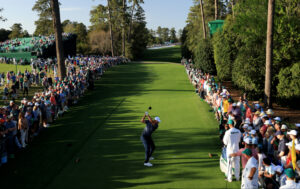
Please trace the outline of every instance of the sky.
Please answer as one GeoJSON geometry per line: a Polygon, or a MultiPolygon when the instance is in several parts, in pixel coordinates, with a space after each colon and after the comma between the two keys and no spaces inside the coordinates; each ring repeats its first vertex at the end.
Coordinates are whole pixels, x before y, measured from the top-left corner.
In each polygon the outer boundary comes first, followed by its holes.
{"type": "MultiPolygon", "coordinates": [[[[147,28],[152,29],[157,29],[158,26],[171,28],[175,26],[176,30],[183,29],[190,8],[193,4],[193,0],[145,0],[143,7],[145,11],[147,24],[147,28]]],[[[35,29],[34,21],[38,19],[37,13],[32,11],[35,0],[0,0],[0,7],[5,9],[1,14],[1,15],[8,20],[4,22],[0,22],[0,28],[8,29],[15,23],[21,23],[24,30],[26,29],[31,35],[35,29]]],[[[68,19],[72,21],[83,22],[86,26],[90,26],[89,18],[90,18],[89,13],[93,6],[96,6],[100,3],[105,4],[106,0],[60,0],[61,4],[60,10],[61,12],[61,21],[68,19]]]]}

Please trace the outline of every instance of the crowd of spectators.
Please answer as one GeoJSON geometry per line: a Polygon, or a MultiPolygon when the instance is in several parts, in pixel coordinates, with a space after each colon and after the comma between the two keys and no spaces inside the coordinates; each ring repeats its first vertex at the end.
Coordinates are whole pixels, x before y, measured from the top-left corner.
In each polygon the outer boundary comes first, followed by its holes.
{"type": "Polygon", "coordinates": [[[64,114],[64,112],[68,111],[70,106],[77,103],[80,97],[84,95],[87,89],[94,89],[94,80],[101,78],[102,74],[108,69],[116,65],[125,63],[129,60],[119,57],[68,57],[65,62],[67,70],[67,75],[64,79],[60,79],[57,75],[57,69],[56,60],[34,60],[32,63],[32,71],[27,70],[23,73],[19,72],[17,74],[10,72],[1,74],[1,84],[5,86],[3,90],[2,99],[9,104],[0,108],[0,165],[7,163],[9,158],[14,158],[15,153],[25,148],[43,129],[48,127],[57,119],[64,114]],[[41,92],[36,92],[32,98],[29,98],[28,91],[33,84],[42,88],[41,92]],[[19,97],[18,91],[22,90],[23,97],[19,97]],[[18,99],[22,99],[19,105],[16,101],[18,99]]]}
{"type": "MultiPolygon", "coordinates": [[[[26,38],[19,38],[3,41],[5,42],[0,42],[0,53],[19,52],[30,52],[35,50],[38,51],[42,51],[42,49],[46,48],[49,46],[54,44],[55,42],[55,35],[45,36],[40,35],[38,36],[26,38]]],[[[63,33],[62,36],[64,40],[68,39],[72,34],[68,33],[63,33]]]]}
{"type": "Polygon", "coordinates": [[[299,141],[300,131],[300,124],[287,126],[283,121],[281,117],[275,117],[272,109],[265,110],[258,102],[249,102],[245,94],[236,100],[233,99],[230,92],[220,83],[216,82],[214,76],[204,73],[200,70],[193,67],[193,64],[183,61],[190,80],[196,89],[196,93],[214,109],[215,116],[219,123],[219,128],[220,140],[224,146],[222,150],[222,158],[226,163],[224,171],[227,183],[234,180],[232,175],[234,175],[236,181],[241,180],[241,188],[300,188],[300,183],[298,183],[300,176],[300,145],[299,141]],[[242,165],[242,177],[241,175],[240,164],[242,165]]]}

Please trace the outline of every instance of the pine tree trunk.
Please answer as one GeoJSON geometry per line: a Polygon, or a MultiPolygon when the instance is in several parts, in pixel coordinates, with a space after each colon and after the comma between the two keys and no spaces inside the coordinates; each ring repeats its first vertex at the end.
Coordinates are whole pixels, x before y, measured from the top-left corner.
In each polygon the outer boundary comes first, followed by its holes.
{"type": "Polygon", "coordinates": [[[60,13],[58,0],[51,0],[52,13],[53,21],[53,27],[55,32],[56,50],[57,59],[58,69],[58,75],[60,79],[64,79],[66,76],[66,70],[64,60],[64,53],[62,39],[62,31],[60,17],[60,13]]]}
{"type": "Polygon", "coordinates": [[[111,0],[107,0],[107,3],[109,16],[108,20],[109,20],[110,36],[111,40],[111,51],[113,57],[114,55],[114,39],[113,35],[112,22],[111,10],[110,3],[111,0]]]}
{"type": "Polygon", "coordinates": [[[218,0],[215,0],[215,20],[219,19],[218,18],[218,0]]]}
{"type": "Polygon", "coordinates": [[[266,64],[265,83],[265,100],[264,98],[265,107],[272,108],[272,98],[271,94],[272,84],[272,73],[273,53],[273,38],[274,18],[274,14],[275,0],[269,0],[268,3],[268,13],[267,30],[267,34],[266,53],[266,64]]]}
{"type": "Polygon", "coordinates": [[[132,10],[131,11],[130,24],[128,34],[128,42],[130,42],[131,38],[131,34],[133,23],[133,18],[134,10],[136,3],[135,5],[135,1],[133,1],[132,10]]]}
{"type": "Polygon", "coordinates": [[[126,0],[123,0],[123,20],[122,33],[123,37],[122,38],[123,42],[122,40],[122,53],[123,57],[125,57],[126,49],[126,39],[125,26],[126,25],[125,22],[126,17],[125,19],[126,13],[126,0]]]}
{"type": "Polygon", "coordinates": [[[203,38],[206,39],[206,30],[205,27],[206,29],[205,24],[205,17],[204,13],[203,8],[202,0],[199,0],[200,2],[201,15],[202,19],[203,33],[203,38]]]}
{"type": "Polygon", "coordinates": [[[232,12],[233,19],[235,17],[234,10],[234,0],[231,0],[232,12]]]}

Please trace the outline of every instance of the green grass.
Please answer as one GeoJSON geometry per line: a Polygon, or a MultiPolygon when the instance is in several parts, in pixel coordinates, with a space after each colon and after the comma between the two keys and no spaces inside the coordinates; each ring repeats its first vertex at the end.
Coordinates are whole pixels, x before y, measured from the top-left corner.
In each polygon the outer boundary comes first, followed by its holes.
{"type": "Polygon", "coordinates": [[[146,50],[144,54],[143,59],[145,61],[154,61],[165,62],[169,62],[180,63],[181,59],[181,50],[180,46],[174,46],[176,47],[171,47],[159,49],[146,50]]]}
{"type": "Polygon", "coordinates": [[[10,64],[8,64],[0,63],[0,73],[5,72],[5,76],[7,72],[8,71],[12,71],[16,72],[16,70],[20,70],[23,74],[26,69],[30,71],[31,71],[31,67],[28,65],[18,65],[16,68],[16,65],[10,64]]]}
{"type": "Polygon", "coordinates": [[[157,50],[157,62],[138,62],[119,66],[107,71],[102,79],[96,82],[94,91],[89,93],[79,101],[78,105],[74,106],[64,117],[60,119],[48,129],[40,134],[28,148],[5,166],[0,168],[1,188],[59,189],[64,188],[78,189],[85,188],[157,188],[161,189],[170,188],[240,188],[240,182],[226,183],[224,177],[219,168],[219,157],[208,158],[208,153],[220,154],[221,149],[219,140],[217,123],[213,115],[211,108],[196,95],[192,86],[189,82],[183,65],[160,62],[158,60],[171,61],[180,58],[179,47],[157,50]],[[139,137],[145,125],[140,123],[140,119],[151,104],[152,108],[149,115],[160,116],[162,121],[158,129],[153,135],[156,146],[153,163],[154,167],[149,168],[143,166],[144,156],[144,149],[139,137]]]}
{"type": "MultiPolygon", "coordinates": [[[[27,68],[28,71],[31,71],[31,66],[27,65],[18,65],[17,67],[14,65],[10,64],[6,64],[0,63],[0,73],[4,72],[6,77],[7,70],[8,71],[14,71],[15,74],[17,69],[18,72],[20,70],[23,74],[27,68]]],[[[42,88],[38,86],[33,86],[29,88],[29,94],[28,99],[32,99],[32,98],[36,92],[41,92],[42,90],[42,88]]],[[[4,86],[0,86],[0,106],[6,105],[2,99],[3,91],[4,86]]],[[[17,90],[18,95],[18,99],[15,101],[18,103],[20,103],[20,101],[23,97],[22,95],[22,91],[21,90],[17,90]]],[[[5,85],[6,83],[6,78],[5,80],[5,85]]],[[[11,86],[10,84],[9,88],[11,86]]]]}
{"type": "MultiPolygon", "coordinates": [[[[97,82],[95,91],[89,93],[62,118],[34,140],[33,144],[5,167],[0,168],[1,188],[73,188],[193,188],[226,188],[224,176],[219,169],[219,161],[218,157],[210,159],[207,153],[219,154],[220,150],[217,125],[209,106],[194,94],[194,90],[188,80],[184,69],[181,65],[173,64],[146,64],[138,63],[118,66],[105,73],[104,78],[97,82]],[[153,136],[157,147],[154,155],[156,159],[152,161],[155,167],[149,168],[143,166],[144,150],[140,139],[140,135],[144,127],[139,121],[149,105],[153,107],[149,114],[160,116],[162,121],[158,129],[153,136]],[[79,158],[78,164],[74,161],[79,158]]],[[[228,184],[228,188],[240,188],[239,182],[228,184]]]]}

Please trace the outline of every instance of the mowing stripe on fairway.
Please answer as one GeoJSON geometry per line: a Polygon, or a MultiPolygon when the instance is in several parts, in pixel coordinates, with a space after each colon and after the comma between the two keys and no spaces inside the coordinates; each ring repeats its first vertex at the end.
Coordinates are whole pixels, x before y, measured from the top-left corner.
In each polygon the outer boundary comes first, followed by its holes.
{"type": "MultiPolygon", "coordinates": [[[[220,154],[220,145],[217,124],[210,107],[197,96],[187,78],[183,65],[163,63],[159,64],[148,64],[138,63],[118,66],[106,72],[103,78],[95,83],[95,90],[89,93],[62,118],[39,136],[30,147],[15,160],[11,161],[8,166],[1,170],[0,177],[4,180],[3,187],[9,186],[27,188],[54,188],[169,188],[226,188],[224,176],[219,169],[219,157],[209,158],[207,153],[220,154]],[[144,152],[143,146],[140,140],[140,136],[144,126],[139,122],[145,111],[151,104],[152,108],[150,115],[159,115],[162,121],[158,129],[153,136],[157,148],[154,154],[153,167],[149,168],[143,166],[144,152]]],[[[228,183],[228,188],[240,188],[240,182],[228,183]]]]}

